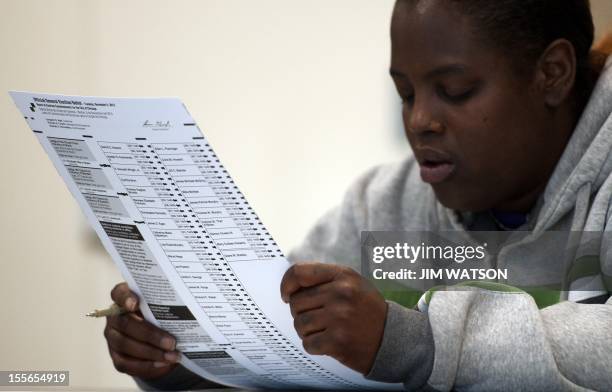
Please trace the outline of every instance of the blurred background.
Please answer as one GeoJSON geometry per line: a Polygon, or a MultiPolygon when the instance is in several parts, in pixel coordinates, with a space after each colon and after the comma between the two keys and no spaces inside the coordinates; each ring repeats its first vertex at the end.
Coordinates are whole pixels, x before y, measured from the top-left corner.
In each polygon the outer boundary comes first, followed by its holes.
{"type": "MultiPolygon", "coordinates": [[[[179,0],[171,1],[153,0],[0,0],[0,113],[3,123],[0,159],[0,294],[3,302],[0,320],[0,370],[70,370],[71,388],[136,388],[131,378],[114,371],[102,334],[104,321],[84,318],[85,312],[110,304],[109,290],[122,279],[87,224],[76,203],[6,93],[13,89],[65,94],[145,97],[176,96],[181,98],[260,217],[286,252],[297,244],[320,215],[340,202],[345,189],[355,177],[373,165],[399,159],[409,152],[401,129],[400,104],[388,74],[388,29],[393,0],[179,0]]],[[[612,1],[591,0],[599,35],[612,25],[612,1]]]]}

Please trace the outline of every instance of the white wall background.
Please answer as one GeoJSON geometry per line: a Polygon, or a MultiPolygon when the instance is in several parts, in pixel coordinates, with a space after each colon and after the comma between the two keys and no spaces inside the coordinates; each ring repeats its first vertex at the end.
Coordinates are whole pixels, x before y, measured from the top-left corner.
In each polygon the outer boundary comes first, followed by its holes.
{"type": "MultiPolygon", "coordinates": [[[[133,388],[131,379],[113,370],[102,335],[103,321],[83,318],[85,312],[110,303],[109,291],[121,278],[89,230],[77,206],[6,93],[9,88],[67,94],[127,96],[177,96],[182,98],[244,193],[284,250],[296,245],[316,218],[339,201],[352,178],[374,164],[395,160],[408,152],[401,133],[398,101],[387,73],[389,53],[388,26],[393,0],[178,0],[172,1],[152,0],[0,0],[0,115],[2,119],[0,166],[0,293],[3,303],[0,318],[0,370],[69,369],[73,388],[133,388]]],[[[599,25],[609,25],[612,15],[610,0],[594,0],[594,12],[599,25]]]]}

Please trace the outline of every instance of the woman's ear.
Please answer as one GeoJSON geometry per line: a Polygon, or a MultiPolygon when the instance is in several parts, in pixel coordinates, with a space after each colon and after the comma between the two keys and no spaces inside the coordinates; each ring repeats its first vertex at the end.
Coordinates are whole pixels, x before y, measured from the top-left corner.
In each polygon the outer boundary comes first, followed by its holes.
{"type": "Polygon", "coordinates": [[[576,57],[573,45],[567,39],[558,39],[551,43],[543,53],[538,61],[536,72],[536,83],[547,107],[554,109],[564,103],[571,93],[575,83],[576,71],[576,57]]]}

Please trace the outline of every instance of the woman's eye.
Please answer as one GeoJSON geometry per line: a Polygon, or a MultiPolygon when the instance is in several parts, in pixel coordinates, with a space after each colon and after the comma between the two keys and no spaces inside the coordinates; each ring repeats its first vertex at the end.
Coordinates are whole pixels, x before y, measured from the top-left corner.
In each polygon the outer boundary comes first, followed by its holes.
{"type": "Polygon", "coordinates": [[[439,95],[444,99],[452,103],[463,103],[473,95],[476,90],[475,88],[459,89],[447,89],[439,86],[438,91],[439,95]]]}

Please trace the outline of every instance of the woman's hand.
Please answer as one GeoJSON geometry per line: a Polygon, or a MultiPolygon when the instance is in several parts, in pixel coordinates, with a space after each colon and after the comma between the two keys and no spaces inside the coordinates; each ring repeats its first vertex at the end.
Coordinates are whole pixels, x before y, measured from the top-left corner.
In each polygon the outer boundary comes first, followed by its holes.
{"type": "Polygon", "coordinates": [[[138,297],[129,288],[126,283],[120,283],[115,286],[111,292],[111,296],[114,302],[129,312],[123,314],[107,317],[107,322],[104,333],[114,366],[120,372],[143,379],[151,379],[160,377],[170,372],[176,365],[180,357],[176,349],[176,341],[174,337],[145,320],[138,309],[138,297]]]}
{"type": "Polygon", "coordinates": [[[368,281],[352,269],[336,265],[317,263],[295,264],[286,271],[281,283],[281,295],[284,301],[289,303],[294,320],[294,325],[306,351],[314,355],[329,355],[349,367],[363,374],[367,374],[372,367],[382,339],[387,311],[387,304],[377,289],[368,281]]]}

